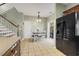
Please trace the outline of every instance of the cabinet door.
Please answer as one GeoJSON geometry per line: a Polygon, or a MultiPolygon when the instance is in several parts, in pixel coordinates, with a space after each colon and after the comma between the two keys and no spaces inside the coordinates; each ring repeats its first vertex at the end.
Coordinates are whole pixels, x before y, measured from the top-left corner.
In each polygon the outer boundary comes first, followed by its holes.
{"type": "Polygon", "coordinates": [[[66,36],[68,36],[66,38],[71,40],[74,41],[75,33],[75,13],[71,13],[73,14],[70,14],[64,17],[66,25],[66,30],[65,28],[66,32],[66,36]]]}
{"type": "Polygon", "coordinates": [[[56,40],[56,48],[62,51],[63,47],[62,46],[63,34],[63,18],[60,18],[56,20],[60,20],[60,22],[57,22],[57,27],[56,40]]]}
{"type": "Polygon", "coordinates": [[[62,51],[63,47],[62,46],[62,39],[60,38],[56,38],[56,48],[62,51]]]}
{"type": "Polygon", "coordinates": [[[68,55],[69,56],[75,56],[76,54],[76,47],[75,42],[73,42],[68,39],[63,39],[63,50],[64,54],[68,55]]]}
{"type": "Polygon", "coordinates": [[[64,18],[66,22],[67,27],[70,28],[74,26],[75,20],[75,13],[72,13],[68,15],[64,17],[64,18]]]}
{"type": "Polygon", "coordinates": [[[74,36],[75,38],[75,25],[74,21],[75,21],[74,13],[69,15],[68,15],[64,17],[65,21],[65,26],[63,27],[65,27],[64,31],[66,34],[65,33],[66,37],[63,37],[63,51],[66,55],[73,56],[71,55],[76,55],[76,46],[74,36]]]}

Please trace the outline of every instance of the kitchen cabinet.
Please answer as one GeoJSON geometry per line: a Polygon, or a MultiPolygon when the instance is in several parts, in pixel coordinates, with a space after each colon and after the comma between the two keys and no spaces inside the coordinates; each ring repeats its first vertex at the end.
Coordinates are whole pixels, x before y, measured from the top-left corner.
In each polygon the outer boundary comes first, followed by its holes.
{"type": "Polygon", "coordinates": [[[57,31],[58,31],[60,32],[56,33],[56,48],[58,49],[66,55],[69,56],[74,56],[79,55],[79,46],[78,48],[79,44],[79,32],[78,34],[79,28],[75,28],[77,27],[76,23],[77,24],[79,25],[78,19],[79,21],[78,17],[79,19],[79,14],[78,16],[79,13],[72,13],[61,17],[57,19],[58,21],[57,22],[57,31]],[[58,23],[59,25],[59,21],[61,25],[62,23],[62,26],[59,26],[58,23]],[[60,30],[58,29],[61,28],[60,30]],[[62,32],[62,36],[61,34],[62,32]],[[63,20],[63,21],[62,22],[62,20],[63,20]],[[76,30],[77,30],[77,31],[76,32],[76,30]],[[76,35],[76,33],[77,33],[77,34],[76,35]]]}
{"type": "Polygon", "coordinates": [[[61,50],[62,52],[63,46],[62,48],[63,42],[63,17],[62,17],[60,18],[59,18],[56,20],[57,24],[56,25],[57,29],[56,36],[56,45],[57,49],[61,50]]]}
{"type": "Polygon", "coordinates": [[[63,42],[63,50],[62,51],[65,55],[70,56],[75,56],[76,54],[76,46],[74,42],[70,41],[68,40],[70,39],[64,39],[63,42]]]}

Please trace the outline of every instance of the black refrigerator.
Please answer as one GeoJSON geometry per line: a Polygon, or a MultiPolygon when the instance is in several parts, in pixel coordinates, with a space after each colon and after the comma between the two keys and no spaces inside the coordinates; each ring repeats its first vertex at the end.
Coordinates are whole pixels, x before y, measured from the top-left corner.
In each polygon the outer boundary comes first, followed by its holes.
{"type": "Polygon", "coordinates": [[[70,56],[75,56],[79,55],[79,13],[72,13],[65,16],[63,16],[61,17],[56,19],[56,30],[57,28],[56,35],[56,48],[65,54],[65,55],[70,56]]]}

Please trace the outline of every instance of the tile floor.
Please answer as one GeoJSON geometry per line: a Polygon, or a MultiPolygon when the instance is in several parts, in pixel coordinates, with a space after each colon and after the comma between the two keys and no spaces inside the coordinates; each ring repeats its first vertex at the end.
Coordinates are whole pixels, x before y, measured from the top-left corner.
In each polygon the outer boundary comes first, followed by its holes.
{"type": "Polygon", "coordinates": [[[29,41],[26,39],[25,39],[21,41],[21,56],[66,56],[64,54],[59,51],[51,45],[48,45],[50,44],[46,41],[42,41],[34,42],[29,41]]]}

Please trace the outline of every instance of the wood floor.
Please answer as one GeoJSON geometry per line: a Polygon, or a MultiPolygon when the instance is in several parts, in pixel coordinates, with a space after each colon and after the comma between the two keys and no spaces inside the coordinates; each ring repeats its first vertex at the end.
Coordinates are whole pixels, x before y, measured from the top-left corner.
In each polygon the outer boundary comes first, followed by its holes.
{"type": "Polygon", "coordinates": [[[21,56],[66,56],[64,54],[59,51],[55,48],[50,45],[50,47],[48,42],[44,43],[46,42],[38,42],[40,41],[36,42],[29,41],[26,39],[24,40],[22,40],[21,43],[21,56]]]}

